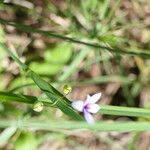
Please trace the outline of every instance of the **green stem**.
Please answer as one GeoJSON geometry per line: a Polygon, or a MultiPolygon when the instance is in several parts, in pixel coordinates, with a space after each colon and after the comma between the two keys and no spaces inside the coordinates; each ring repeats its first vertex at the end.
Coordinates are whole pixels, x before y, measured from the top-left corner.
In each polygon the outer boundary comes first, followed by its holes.
{"type": "MultiPolygon", "coordinates": [[[[103,104],[102,106],[100,105],[101,108],[99,112],[101,114],[111,115],[124,116],[142,117],[150,117],[150,110],[148,109],[139,108],[127,107],[116,106],[106,105],[104,106],[103,104]]],[[[42,99],[42,98],[40,99],[36,97],[32,96],[23,95],[8,93],[4,92],[0,92],[0,101],[5,102],[11,102],[15,101],[29,104],[33,104],[37,101],[39,101],[43,102],[45,106],[51,106],[52,104],[52,102],[48,99],[42,99]]]]}
{"type": "Polygon", "coordinates": [[[51,131],[55,129],[56,130],[60,131],[61,130],[65,130],[82,129],[87,129],[95,131],[119,131],[123,132],[136,131],[150,131],[150,122],[113,122],[107,122],[101,121],[96,123],[92,125],[88,124],[85,122],[77,122],[65,121],[61,122],[51,121],[47,122],[31,120],[27,121],[20,120],[16,121],[13,121],[1,120],[0,124],[0,128],[11,127],[25,128],[26,130],[26,128],[30,129],[43,130],[51,131]]]}
{"type": "Polygon", "coordinates": [[[4,44],[0,42],[0,47],[6,51],[8,54],[9,52],[9,54],[12,58],[13,59],[14,59],[17,64],[24,70],[27,70],[28,68],[28,66],[24,64],[11,52],[4,44]]]}
{"type": "MultiPolygon", "coordinates": [[[[105,76],[96,77],[91,79],[89,78],[83,79],[85,80],[81,80],[75,81],[77,80],[67,81],[68,80],[62,81],[54,81],[56,82],[49,81],[49,84],[50,82],[53,86],[53,84],[57,84],[62,85],[67,84],[71,86],[85,86],[93,84],[99,84],[109,82],[117,82],[121,84],[130,84],[135,80],[124,76],[110,75],[103,75],[105,76]]],[[[32,82],[28,82],[25,84],[21,84],[9,90],[9,92],[14,92],[23,88],[34,86],[37,86],[32,82]]]]}
{"type": "Polygon", "coordinates": [[[0,19],[0,23],[4,25],[9,25],[15,27],[20,30],[25,32],[34,33],[38,33],[45,36],[50,37],[52,37],[64,40],[66,41],[75,43],[84,45],[100,49],[101,50],[108,50],[108,51],[120,54],[124,54],[140,56],[146,58],[150,58],[150,53],[147,51],[139,51],[139,50],[137,51],[133,50],[131,51],[127,50],[123,50],[117,47],[115,47],[113,48],[101,45],[98,43],[91,43],[78,40],[74,38],[68,37],[55,33],[52,31],[45,31],[31,27],[31,26],[20,24],[10,21],[2,19],[0,19]]]}

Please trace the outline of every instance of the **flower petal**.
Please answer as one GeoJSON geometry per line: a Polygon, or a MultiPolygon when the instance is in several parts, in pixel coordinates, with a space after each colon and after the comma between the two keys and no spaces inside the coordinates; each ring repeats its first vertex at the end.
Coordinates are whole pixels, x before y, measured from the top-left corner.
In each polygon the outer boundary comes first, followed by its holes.
{"type": "Polygon", "coordinates": [[[102,94],[100,93],[96,93],[98,94],[95,94],[89,98],[89,96],[86,101],[88,101],[88,103],[94,104],[95,103],[99,100],[102,94]]]}
{"type": "Polygon", "coordinates": [[[86,101],[84,103],[85,107],[91,100],[91,96],[89,95],[87,95],[86,101]]]}
{"type": "Polygon", "coordinates": [[[77,110],[81,112],[83,111],[84,106],[84,102],[82,101],[75,101],[73,102],[72,103],[72,107],[77,110]]]}
{"type": "Polygon", "coordinates": [[[98,104],[88,104],[87,108],[86,109],[88,112],[93,113],[97,113],[99,111],[100,107],[98,104]]]}
{"type": "Polygon", "coordinates": [[[95,122],[93,116],[88,112],[84,109],[83,113],[84,111],[84,115],[85,119],[89,124],[93,124],[95,122]]]}

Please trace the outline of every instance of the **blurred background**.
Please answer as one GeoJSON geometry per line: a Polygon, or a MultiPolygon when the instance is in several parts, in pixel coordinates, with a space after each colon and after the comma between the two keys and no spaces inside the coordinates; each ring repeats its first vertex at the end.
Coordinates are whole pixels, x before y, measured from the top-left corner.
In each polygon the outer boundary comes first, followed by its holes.
{"type": "MultiPolygon", "coordinates": [[[[99,104],[135,107],[141,107],[150,108],[150,60],[137,56],[132,56],[125,54],[120,54],[112,53],[103,48],[95,48],[80,44],[77,44],[53,37],[48,37],[38,33],[31,29],[29,33],[9,25],[0,25],[0,41],[6,43],[7,47],[14,51],[19,57],[23,61],[32,69],[43,77],[47,81],[53,85],[61,92],[63,92],[63,86],[67,84],[72,87],[72,91],[67,97],[72,100],[85,99],[87,94],[91,94],[102,92],[102,97],[99,104]]],[[[60,35],[76,38],[77,40],[85,41],[88,43],[98,43],[104,46],[111,47],[118,47],[123,50],[145,50],[150,51],[150,0],[4,0],[0,0],[0,18],[20,24],[29,26],[23,27],[27,29],[31,27],[45,31],[52,31],[60,35]]],[[[75,131],[54,131],[48,132],[44,131],[22,130],[14,128],[7,128],[4,130],[0,130],[0,149],[5,150],[98,150],[150,150],[150,132],[127,133],[109,132],[96,132],[73,130],[75,131]]],[[[10,91],[15,93],[19,93],[36,96],[41,96],[42,94],[39,89],[35,86],[31,80],[27,78],[12,59],[7,55],[3,49],[0,49],[0,91],[10,91]]],[[[40,113],[34,112],[32,106],[15,102],[17,103],[0,103],[0,119],[6,118],[10,120],[18,118],[23,119],[27,119],[31,118],[47,120],[64,120],[68,118],[56,109],[46,108],[40,113]]],[[[126,117],[103,116],[99,115],[94,116],[96,120],[130,120],[134,120],[136,118],[126,117]]],[[[136,120],[145,120],[142,118],[137,118],[136,120]]]]}

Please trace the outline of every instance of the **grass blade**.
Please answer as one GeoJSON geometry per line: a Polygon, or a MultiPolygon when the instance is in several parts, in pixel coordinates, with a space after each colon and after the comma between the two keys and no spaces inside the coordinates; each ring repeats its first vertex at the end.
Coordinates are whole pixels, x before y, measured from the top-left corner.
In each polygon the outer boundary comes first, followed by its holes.
{"type": "Polygon", "coordinates": [[[101,106],[101,108],[99,112],[102,114],[114,115],[123,116],[127,116],[142,117],[150,117],[150,109],[137,108],[131,107],[126,107],[116,106],[112,106],[108,105],[110,106],[101,106]]]}
{"type": "Polygon", "coordinates": [[[6,92],[1,92],[0,90],[0,101],[3,102],[11,102],[15,101],[29,104],[34,104],[38,99],[35,97],[31,96],[27,96],[19,94],[15,94],[6,92]]]}
{"type": "Polygon", "coordinates": [[[70,77],[70,75],[74,73],[79,65],[82,61],[87,55],[89,51],[89,50],[90,49],[86,48],[81,51],[79,53],[70,65],[67,70],[68,71],[66,71],[60,76],[58,80],[60,81],[64,81],[65,80],[69,77],[70,77]]]}

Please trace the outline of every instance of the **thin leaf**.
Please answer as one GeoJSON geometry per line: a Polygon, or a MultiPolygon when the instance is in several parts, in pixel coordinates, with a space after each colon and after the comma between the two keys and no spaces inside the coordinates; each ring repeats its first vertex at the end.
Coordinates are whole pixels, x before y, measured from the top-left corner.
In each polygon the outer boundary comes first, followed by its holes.
{"type": "Polygon", "coordinates": [[[34,104],[34,101],[35,103],[38,99],[35,97],[31,96],[27,96],[19,94],[15,94],[6,92],[0,92],[0,101],[3,102],[13,102],[14,101],[21,102],[29,104],[34,104]]]}
{"type": "Polygon", "coordinates": [[[40,78],[37,74],[32,71],[29,71],[28,74],[33,80],[40,89],[47,95],[48,99],[50,99],[55,105],[56,106],[63,112],[72,118],[76,120],[83,120],[83,118],[72,108],[70,104],[72,103],[58,91],[52,86],[47,82],[40,78]]]}
{"type": "Polygon", "coordinates": [[[150,109],[137,108],[131,107],[126,107],[116,106],[112,106],[108,105],[110,106],[101,106],[101,108],[99,112],[102,114],[114,115],[125,116],[132,116],[136,117],[134,116],[138,117],[136,116],[141,117],[150,117],[150,109]]]}

